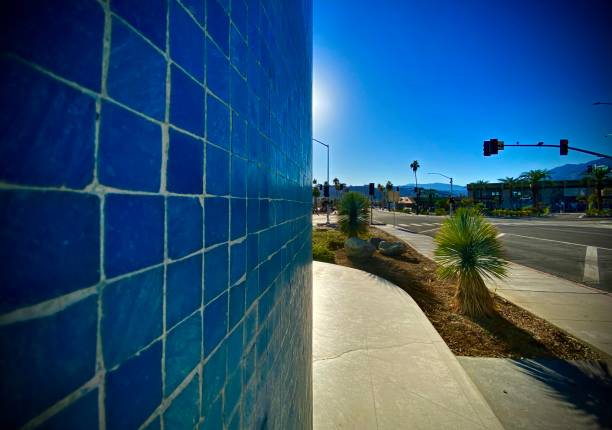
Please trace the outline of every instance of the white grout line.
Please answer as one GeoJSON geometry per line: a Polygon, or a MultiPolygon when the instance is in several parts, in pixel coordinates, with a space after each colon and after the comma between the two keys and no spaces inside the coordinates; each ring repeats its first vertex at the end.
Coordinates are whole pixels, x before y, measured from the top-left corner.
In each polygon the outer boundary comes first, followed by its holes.
{"type": "Polygon", "coordinates": [[[599,283],[599,279],[598,259],[597,248],[592,246],[587,246],[585,256],[583,282],[599,283]]]}

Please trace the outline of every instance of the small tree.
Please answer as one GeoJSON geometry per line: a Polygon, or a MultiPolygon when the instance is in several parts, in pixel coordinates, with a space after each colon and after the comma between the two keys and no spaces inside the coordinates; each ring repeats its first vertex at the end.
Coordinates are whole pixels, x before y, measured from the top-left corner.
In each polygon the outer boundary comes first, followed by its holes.
{"type": "Polygon", "coordinates": [[[389,194],[392,190],[393,192],[393,185],[391,181],[387,181],[386,185],[385,186],[386,193],[387,207],[389,211],[390,209],[390,205],[389,194]]]}
{"type": "Polygon", "coordinates": [[[521,179],[528,183],[530,187],[532,195],[533,207],[539,214],[540,210],[539,199],[540,195],[540,191],[542,184],[546,182],[550,179],[550,175],[547,169],[536,169],[525,172],[521,175],[521,179]]]}
{"type": "Polygon", "coordinates": [[[438,273],[442,278],[456,281],[455,307],[458,312],[475,318],[494,315],[495,311],[493,300],[484,282],[483,277],[492,278],[503,278],[506,274],[507,262],[502,259],[502,245],[497,236],[498,232],[491,224],[487,222],[479,212],[473,209],[459,208],[453,217],[446,220],[434,240],[437,246],[434,252],[434,259],[439,265],[438,273]]]}
{"type": "Polygon", "coordinates": [[[368,198],[359,193],[353,192],[348,192],[341,198],[339,205],[339,218],[338,222],[341,231],[349,237],[356,237],[367,232],[368,228],[368,216],[369,202],[368,198]]]}
{"type": "Polygon", "coordinates": [[[320,191],[317,185],[312,188],[312,195],[314,198],[314,202],[315,208],[318,208],[318,197],[320,197],[320,191]]]}
{"type": "Polygon", "coordinates": [[[584,176],[587,180],[595,183],[596,198],[597,206],[597,210],[603,210],[603,193],[604,185],[606,178],[610,175],[610,170],[608,166],[592,166],[589,170],[584,176]]]}

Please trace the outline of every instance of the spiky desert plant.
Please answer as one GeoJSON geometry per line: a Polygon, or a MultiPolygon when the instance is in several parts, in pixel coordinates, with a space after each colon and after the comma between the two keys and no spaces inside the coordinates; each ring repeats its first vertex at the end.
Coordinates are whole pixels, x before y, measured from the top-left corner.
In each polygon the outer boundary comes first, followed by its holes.
{"type": "Polygon", "coordinates": [[[484,282],[483,278],[502,278],[506,276],[507,262],[503,259],[502,244],[497,238],[498,231],[489,223],[483,217],[479,212],[473,209],[460,208],[455,215],[444,222],[439,232],[434,239],[437,246],[434,252],[434,259],[439,264],[438,273],[442,278],[456,281],[455,307],[459,313],[477,318],[494,315],[495,311],[493,300],[484,282]]]}
{"type": "Polygon", "coordinates": [[[354,192],[348,192],[341,198],[339,205],[339,222],[340,230],[349,237],[356,237],[368,231],[368,216],[369,200],[361,194],[354,192]]]}

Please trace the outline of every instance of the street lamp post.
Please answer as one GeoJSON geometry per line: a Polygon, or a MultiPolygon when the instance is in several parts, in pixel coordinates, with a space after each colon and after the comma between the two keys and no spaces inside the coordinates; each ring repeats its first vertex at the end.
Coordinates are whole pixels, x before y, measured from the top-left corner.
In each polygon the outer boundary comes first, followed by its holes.
{"type": "Polygon", "coordinates": [[[435,172],[430,172],[427,174],[433,174],[442,176],[450,180],[450,196],[451,200],[449,203],[449,213],[451,217],[453,214],[453,205],[452,201],[453,195],[453,178],[443,174],[435,172]]]}
{"type": "Polygon", "coordinates": [[[326,180],[328,190],[327,205],[327,212],[326,210],[327,220],[326,225],[330,225],[330,205],[329,186],[330,182],[329,181],[329,145],[322,142],[318,140],[313,138],[312,140],[326,147],[327,151],[327,182],[326,180]]]}

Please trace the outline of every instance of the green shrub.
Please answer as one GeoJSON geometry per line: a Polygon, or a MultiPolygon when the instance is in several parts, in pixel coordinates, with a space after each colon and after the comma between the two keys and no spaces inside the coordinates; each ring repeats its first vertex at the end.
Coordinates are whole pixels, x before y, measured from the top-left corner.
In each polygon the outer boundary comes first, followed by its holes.
{"type": "Polygon", "coordinates": [[[335,256],[333,251],[326,247],[322,244],[313,242],[312,250],[313,254],[313,260],[318,261],[330,263],[335,263],[335,256]]]}
{"type": "Polygon", "coordinates": [[[353,192],[345,193],[339,203],[339,224],[341,232],[350,237],[356,237],[366,233],[368,229],[369,208],[370,204],[368,198],[359,193],[353,192]]]}
{"type": "Polygon", "coordinates": [[[447,213],[446,209],[442,208],[436,208],[435,211],[435,215],[439,216],[443,216],[448,214],[447,213]]]}

